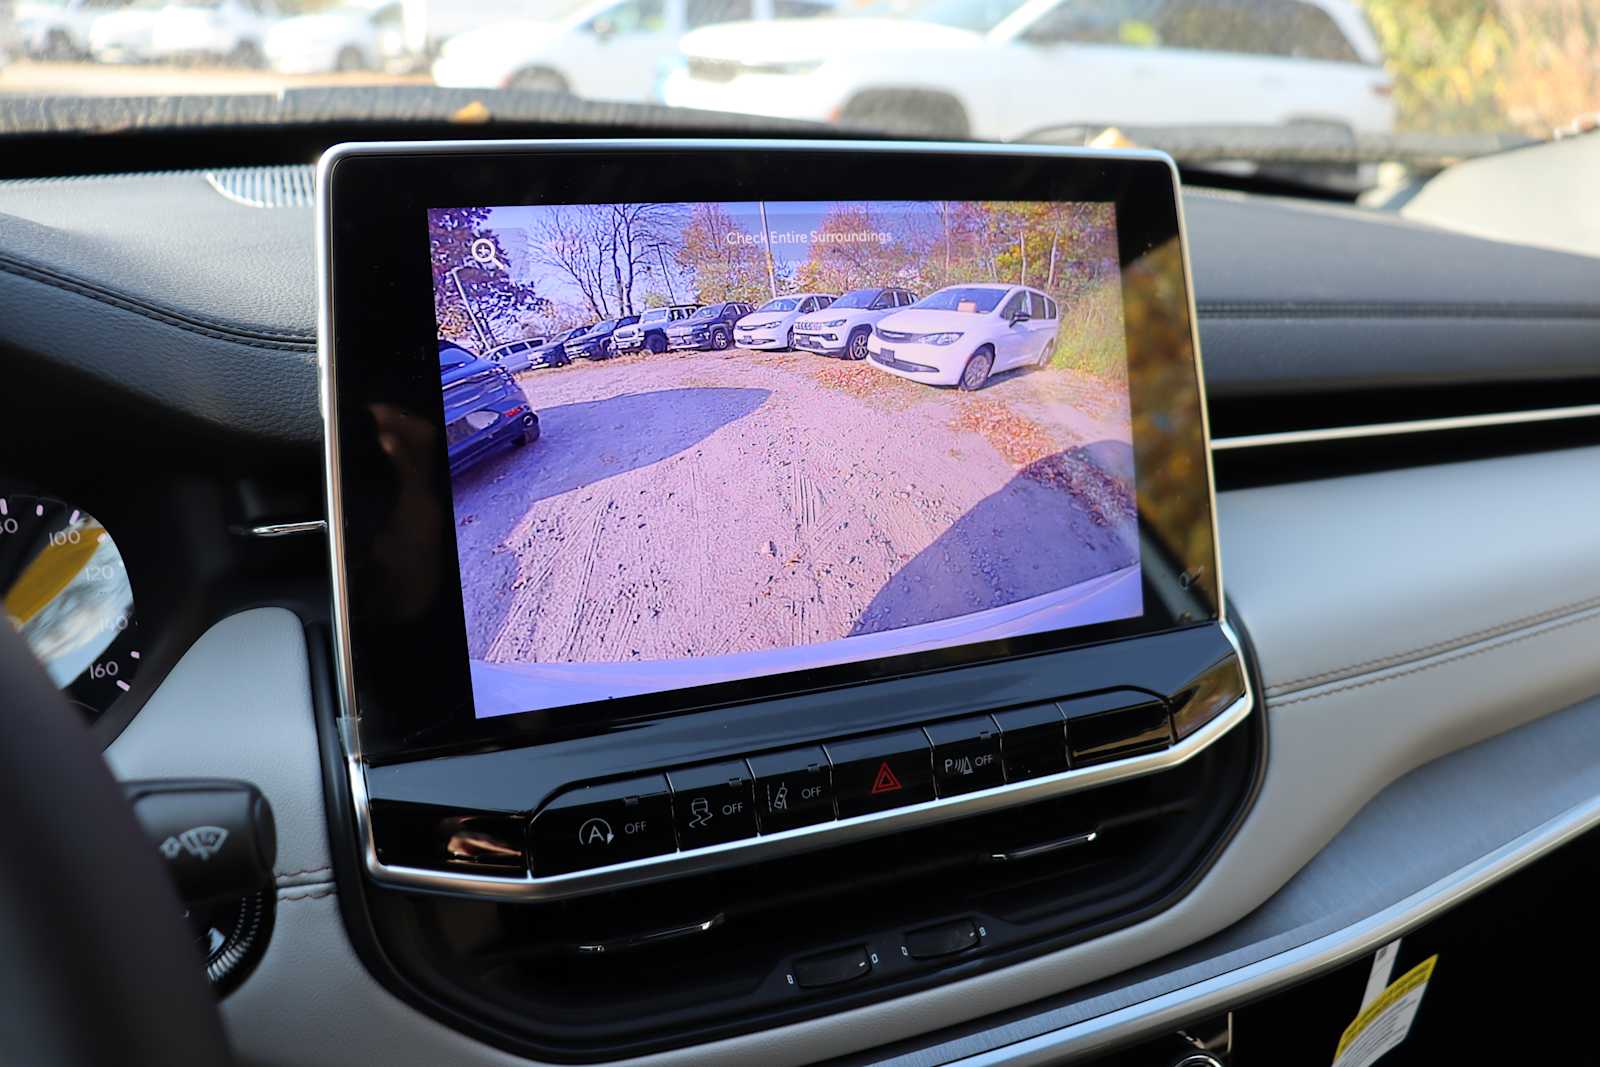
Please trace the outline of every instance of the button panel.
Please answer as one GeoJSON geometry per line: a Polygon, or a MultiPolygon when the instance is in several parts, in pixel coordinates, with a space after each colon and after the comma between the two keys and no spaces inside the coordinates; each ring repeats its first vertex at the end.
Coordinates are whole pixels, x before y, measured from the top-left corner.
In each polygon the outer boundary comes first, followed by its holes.
{"type": "MultiPolygon", "coordinates": [[[[535,815],[529,830],[529,868],[535,877],[572,873],[680,851],[689,851],[973,793],[1169,747],[1175,738],[1172,718],[1164,702],[1142,691],[1118,690],[972,715],[913,728],[804,746],[563,791],[535,815]]],[[[938,933],[964,942],[968,935],[953,927],[938,933]]]]}
{"type": "Polygon", "coordinates": [[[745,762],[741,760],[670,771],[668,777],[673,796],[673,808],[679,845],[685,849],[703,847],[756,836],[758,830],[752,778],[745,762]]]}
{"type": "Polygon", "coordinates": [[[839,817],[846,818],[934,800],[935,795],[928,740],[921,730],[907,730],[848,741],[828,743],[826,753],[833,766],[834,787],[839,817]]]}
{"type": "Polygon", "coordinates": [[[1073,767],[1085,766],[1158,750],[1170,746],[1172,738],[1171,721],[1165,703],[1147,694],[1125,691],[1113,692],[1061,701],[1060,706],[1066,718],[1069,759],[1073,767]]]}
{"type": "Polygon", "coordinates": [[[544,807],[533,820],[531,831],[530,864],[534,875],[551,875],[613,864],[676,851],[671,799],[666,775],[658,774],[569,790],[544,807]]]}
{"type": "Polygon", "coordinates": [[[935,786],[940,796],[955,796],[1004,784],[1000,732],[993,719],[986,715],[932,725],[924,728],[932,748],[932,761],[935,786]]]}
{"type": "Polygon", "coordinates": [[[1004,777],[1007,782],[1017,782],[1059,773],[1068,769],[1065,724],[1064,716],[1054,702],[993,713],[992,717],[1001,732],[1004,777]]]}
{"type": "Polygon", "coordinates": [[[772,833],[833,820],[834,814],[831,768],[826,755],[819,745],[749,758],[748,762],[755,782],[756,811],[762,833],[772,833]]]}

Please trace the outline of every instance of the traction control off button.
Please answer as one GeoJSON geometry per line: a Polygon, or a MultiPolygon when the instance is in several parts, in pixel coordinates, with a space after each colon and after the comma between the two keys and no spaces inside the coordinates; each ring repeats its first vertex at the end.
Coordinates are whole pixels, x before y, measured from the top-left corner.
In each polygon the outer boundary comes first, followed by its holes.
{"type": "Polygon", "coordinates": [[[531,869],[537,877],[599,867],[676,851],[670,796],[666,776],[658,774],[574,789],[557,797],[535,816],[530,833],[531,869]]]}
{"type": "Polygon", "coordinates": [[[743,760],[670,771],[668,775],[674,796],[674,811],[679,839],[683,848],[690,849],[757,836],[757,819],[750,774],[743,760]]]}

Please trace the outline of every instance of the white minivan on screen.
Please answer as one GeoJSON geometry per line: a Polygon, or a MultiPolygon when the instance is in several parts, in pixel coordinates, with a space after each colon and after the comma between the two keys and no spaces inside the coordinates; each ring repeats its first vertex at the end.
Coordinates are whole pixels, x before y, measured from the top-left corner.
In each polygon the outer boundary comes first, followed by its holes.
{"type": "Polygon", "coordinates": [[[881,319],[868,342],[868,358],[872,366],[903,378],[972,391],[982,388],[992,374],[1026,366],[1046,367],[1054,353],[1059,326],[1059,310],[1056,301],[1034,288],[999,284],[974,284],[943,287],[908,308],[881,319]]]}
{"type": "Polygon", "coordinates": [[[800,293],[773,298],[735,323],[735,344],[742,348],[753,349],[778,349],[793,348],[793,327],[800,317],[826,308],[838,298],[835,294],[811,293],[800,293]]]}

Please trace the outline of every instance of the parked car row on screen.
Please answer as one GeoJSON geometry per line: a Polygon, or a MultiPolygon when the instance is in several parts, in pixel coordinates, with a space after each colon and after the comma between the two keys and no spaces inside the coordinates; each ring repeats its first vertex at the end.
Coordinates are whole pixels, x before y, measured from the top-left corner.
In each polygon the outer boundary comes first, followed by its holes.
{"type": "Polygon", "coordinates": [[[492,454],[506,448],[521,447],[540,436],[539,421],[508,369],[489,360],[479,358],[455,343],[439,341],[439,363],[449,470],[454,475],[492,454]]]}
{"type": "MultiPolygon", "coordinates": [[[[1000,283],[972,283],[946,286],[921,299],[902,287],[866,287],[838,295],[808,292],[776,297],[755,310],[745,301],[669,305],[573,329],[551,340],[535,337],[498,345],[480,361],[510,380],[510,375],[540,367],[565,366],[577,358],[599,360],[630,352],[696,349],[722,351],[734,346],[752,350],[793,350],[853,360],[870,360],[873,367],[909,380],[970,390],[982,388],[992,375],[1026,366],[1047,367],[1058,343],[1060,313],[1057,301],[1037,288],[1000,283]]],[[[441,371],[447,347],[469,360],[476,359],[463,349],[441,341],[441,371]]]]}
{"type": "Polygon", "coordinates": [[[1055,300],[1035,288],[992,284],[945,286],[909,307],[880,317],[865,344],[871,365],[896,376],[935,385],[956,386],[969,391],[982,388],[992,374],[1027,366],[1047,366],[1058,341],[1059,308],[1055,300]]]}

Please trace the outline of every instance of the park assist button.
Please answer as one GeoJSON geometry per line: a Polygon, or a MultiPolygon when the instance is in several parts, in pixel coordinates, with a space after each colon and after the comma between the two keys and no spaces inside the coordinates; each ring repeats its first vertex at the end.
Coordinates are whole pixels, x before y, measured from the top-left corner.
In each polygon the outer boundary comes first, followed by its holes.
{"type": "Polygon", "coordinates": [[[853,740],[827,743],[826,750],[834,768],[835,791],[840,817],[846,818],[933,800],[934,790],[929,743],[920,728],[853,740]]]}
{"type": "Polygon", "coordinates": [[[1000,736],[998,728],[989,716],[983,715],[955,721],[935,724],[924,728],[932,745],[932,759],[935,784],[940,797],[955,796],[1003,784],[1000,736]]]}
{"type": "Polygon", "coordinates": [[[756,808],[761,831],[768,834],[833,820],[834,812],[831,770],[826,756],[818,745],[748,758],[748,765],[754,778],[756,808]]]}
{"type": "Polygon", "coordinates": [[[672,824],[671,796],[665,775],[658,774],[569,790],[545,806],[534,818],[530,834],[530,866],[534,876],[558,875],[673,852],[677,849],[672,824]]]}
{"type": "Polygon", "coordinates": [[[668,771],[668,777],[673,793],[673,808],[679,843],[686,850],[757,836],[757,823],[751,775],[743,760],[668,771]]]}

